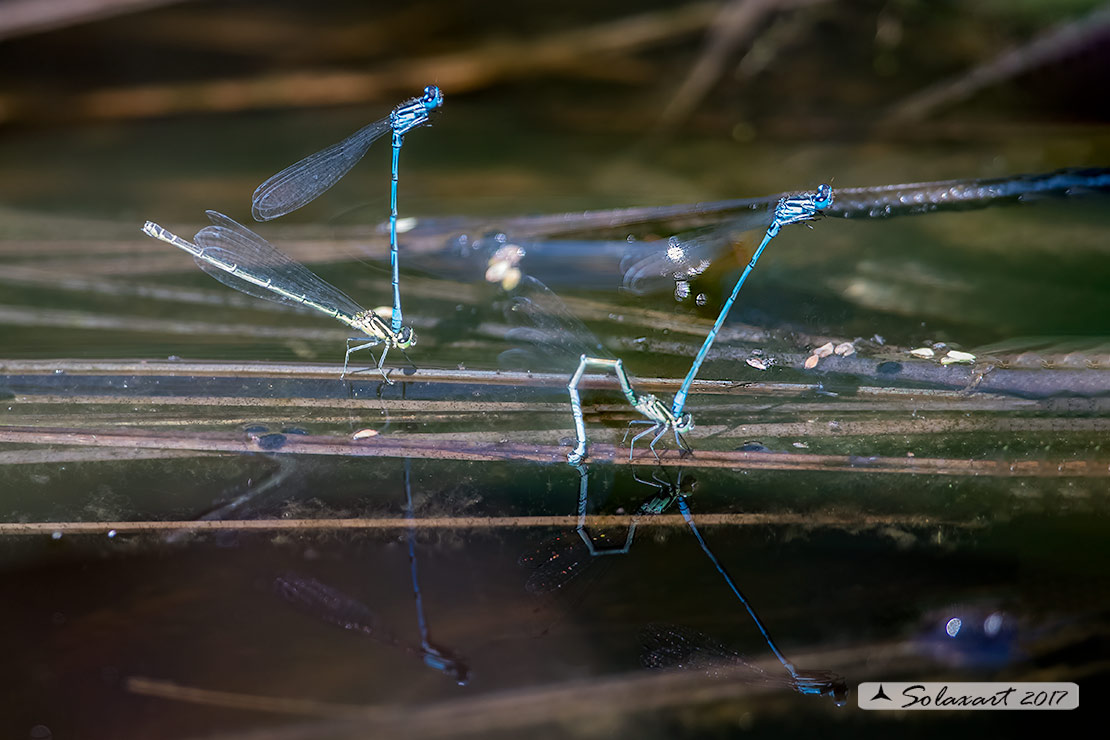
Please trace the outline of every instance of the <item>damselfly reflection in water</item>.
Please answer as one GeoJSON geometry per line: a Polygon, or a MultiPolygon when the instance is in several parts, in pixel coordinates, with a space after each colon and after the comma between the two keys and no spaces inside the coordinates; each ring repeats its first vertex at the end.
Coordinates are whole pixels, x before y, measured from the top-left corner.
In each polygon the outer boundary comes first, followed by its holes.
{"type": "Polygon", "coordinates": [[[641,631],[641,660],[644,667],[653,670],[685,669],[703,671],[716,677],[745,678],[755,682],[785,687],[806,695],[829,696],[838,707],[846,704],[848,689],[845,679],[834,672],[820,670],[803,672],[793,671],[784,675],[767,671],[746,659],[741,653],[694,629],[674,625],[650,624],[641,631]]]}
{"type": "Polygon", "coordinates": [[[271,177],[255,190],[252,200],[252,212],[256,220],[265,221],[277,218],[302,207],[326,192],[360,161],[374,142],[388,131],[392,133],[392,153],[390,219],[390,257],[394,300],[390,328],[395,335],[402,330],[402,315],[399,288],[397,226],[397,199],[399,156],[405,134],[428,122],[432,113],[443,105],[444,97],[438,86],[430,85],[425,88],[423,95],[400,104],[386,117],[368,125],[336,144],[309,156],[271,177]]]}
{"type": "MultiPolygon", "coordinates": [[[[218,500],[213,507],[194,518],[197,522],[252,519],[258,518],[261,511],[274,502],[268,500],[271,491],[281,490],[297,467],[296,458],[284,455],[274,455],[263,452],[253,454],[272,459],[274,467],[262,480],[248,479],[244,489],[229,499],[218,500]]],[[[303,429],[292,427],[282,428],[281,432],[274,432],[264,425],[251,425],[244,430],[248,437],[262,450],[275,450],[284,445],[287,434],[306,435],[303,429]]],[[[164,535],[165,542],[182,542],[193,534],[188,530],[178,530],[164,535]]],[[[229,531],[216,533],[217,540],[224,539],[233,540],[237,533],[229,531]]]]}
{"type": "Polygon", "coordinates": [[[578,519],[576,528],[545,540],[536,548],[528,550],[519,557],[518,564],[531,570],[525,582],[525,591],[538,595],[545,594],[561,589],[584,573],[596,557],[626,554],[632,545],[636,528],[636,518],[629,524],[628,528],[610,537],[608,531],[592,535],[587,525],[587,514],[589,499],[589,471],[585,465],[575,466],[578,476],[578,519]]]}
{"type": "Polygon", "coordinates": [[[411,485],[411,460],[407,458],[404,461],[404,485],[406,497],[406,517],[409,521],[408,534],[408,543],[411,575],[421,644],[421,653],[425,664],[434,669],[454,677],[461,686],[469,682],[469,668],[450,651],[431,642],[419,582],[415,538],[414,512],[411,485]]]}
{"type": "Polygon", "coordinates": [[[561,588],[581,574],[598,557],[627,555],[633,544],[637,527],[644,517],[665,513],[683,493],[689,494],[696,485],[696,479],[688,475],[684,483],[681,474],[677,485],[653,476],[653,481],[643,480],[634,474],[635,479],[657,490],[642,501],[635,511],[623,536],[609,537],[607,533],[592,534],[588,525],[589,475],[587,466],[580,464],[574,466],[579,476],[578,516],[576,529],[547,540],[538,547],[521,555],[518,562],[533,571],[524,585],[527,592],[539,594],[547,593],[561,588]]]}
{"type": "MultiPolygon", "coordinates": [[[[791,685],[802,694],[833,695],[839,705],[843,703],[846,690],[843,678],[825,671],[799,671],[783,654],[749,601],[709,547],[694,520],[685,496],[680,496],[677,501],[679,510],[702,550],[731,590],[741,603],[758,629],[768,647],[789,675],[791,685]]],[[[678,650],[680,646],[676,645],[671,649],[678,650]]]]}
{"type": "Polygon", "coordinates": [[[260,236],[225,215],[209,210],[207,214],[212,224],[200,230],[190,243],[149,220],[143,227],[144,233],[188,252],[202,270],[226,285],[249,295],[287,305],[308,307],[336,319],[362,334],[348,339],[341,379],[347,375],[350,357],[353,352],[378,346],[383,347],[375,366],[387,383],[392,383],[383,367],[389,349],[396,348],[402,352],[416,343],[416,334],[407,326],[395,331],[376,311],[365,309],[344,293],[274,247],[260,236]]]}
{"type": "Polygon", "coordinates": [[[578,526],[574,532],[564,533],[520,557],[520,564],[533,568],[524,588],[533,593],[544,593],[560,589],[579,576],[600,557],[629,554],[637,527],[643,517],[665,513],[675,503],[699,545],[748,612],[768,647],[785,670],[785,676],[772,675],[750,664],[737,653],[721,646],[704,635],[679,628],[648,627],[643,664],[650,668],[698,668],[710,671],[729,671],[740,668],[750,671],[761,681],[786,685],[800,693],[832,696],[838,704],[843,704],[847,689],[843,678],[831,672],[798,670],[783,654],[750,603],[738,588],[706,543],[694,521],[687,501],[697,484],[695,477],[679,475],[675,482],[653,473],[651,482],[635,475],[637,481],[655,488],[655,492],[640,504],[623,539],[618,537],[610,547],[599,546],[587,528],[588,472],[585,465],[576,465],[579,476],[578,526]]]}
{"type": "Polygon", "coordinates": [[[469,680],[469,669],[465,662],[451,654],[447,649],[432,645],[424,640],[418,645],[400,639],[391,631],[383,625],[379,617],[367,606],[345,593],[311,577],[289,572],[273,578],[273,591],[287,602],[317,619],[349,631],[356,632],[379,643],[400,649],[419,658],[427,665],[447,675],[461,685],[465,685],[469,680]]]}
{"type": "Polygon", "coordinates": [[[384,644],[399,648],[420,658],[425,665],[452,678],[460,685],[466,685],[470,679],[469,665],[452,651],[431,641],[419,578],[416,551],[416,537],[411,482],[411,460],[404,460],[405,517],[409,522],[407,534],[410,568],[420,644],[416,645],[399,639],[382,625],[380,619],[368,607],[349,596],[315,579],[288,573],[274,579],[274,590],[283,599],[322,620],[351,631],[357,632],[384,644]]]}

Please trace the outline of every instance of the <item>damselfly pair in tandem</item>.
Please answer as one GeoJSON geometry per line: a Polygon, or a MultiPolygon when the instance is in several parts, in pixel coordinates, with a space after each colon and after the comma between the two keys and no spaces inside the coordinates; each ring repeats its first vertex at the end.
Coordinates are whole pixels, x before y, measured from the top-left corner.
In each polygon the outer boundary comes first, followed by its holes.
{"type": "Polygon", "coordinates": [[[259,222],[277,218],[308,204],[329,189],[363,158],[372,143],[387,132],[392,132],[392,153],[390,231],[390,255],[393,295],[393,308],[365,309],[350,297],[281,252],[257,234],[217,211],[207,211],[211,224],[197,233],[192,243],[149,221],[142,227],[145,233],[191,253],[200,268],[221,282],[247,294],[272,301],[315,309],[340,321],[359,332],[359,336],[348,338],[341,378],[347,375],[352,352],[382,346],[376,366],[387,383],[391,382],[383,367],[390,348],[403,351],[417,342],[413,329],[402,325],[397,238],[397,198],[399,155],[405,133],[428,122],[431,114],[443,105],[444,96],[437,86],[427,86],[423,95],[397,106],[390,115],[363,128],[337,144],[311,155],[273,176],[257,188],[252,198],[252,213],[259,222]],[[391,311],[389,322],[381,317],[391,311]]]}

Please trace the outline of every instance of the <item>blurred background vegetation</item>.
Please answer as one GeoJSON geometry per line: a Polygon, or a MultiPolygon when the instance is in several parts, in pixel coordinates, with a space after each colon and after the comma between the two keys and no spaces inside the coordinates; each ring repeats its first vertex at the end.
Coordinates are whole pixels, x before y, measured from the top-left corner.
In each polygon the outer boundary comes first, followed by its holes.
{"type": "MultiPolygon", "coordinates": [[[[831,178],[839,186],[990,176],[1107,162],[1109,101],[1102,92],[1110,54],[1110,9],[1092,0],[995,0],[973,3],[915,0],[736,0],[729,2],[436,1],[403,3],[330,0],[308,3],[291,0],[2,0],[0,8],[0,199],[8,207],[126,220],[149,217],[197,219],[201,207],[219,207],[236,216],[256,184],[282,166],[345,135],[433,82],[444,88],[448,101],[433,130],[416,132],[404,154],[403,211],[420,214],[499,214],[692,201],[806,188],[831,178]]],[[[381,221],[384,187],[364,172],[359,187],[341,185],[334,197],[290,218],[307,222],[381,221]]]]}

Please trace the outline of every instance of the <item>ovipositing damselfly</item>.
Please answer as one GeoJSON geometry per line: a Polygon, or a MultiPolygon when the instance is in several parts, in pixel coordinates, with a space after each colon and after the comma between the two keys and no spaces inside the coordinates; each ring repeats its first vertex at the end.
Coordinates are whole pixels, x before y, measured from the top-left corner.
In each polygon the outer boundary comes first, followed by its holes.
{"type": "Polygon", "coordinates": [[[578,385],[589,366],[612,369],[629,404],[646,417],[634,423],[646,424],[647,428],[635,436],[628,454],[630,458],[637,439],[654,434],[648,446],[654,454],[656,444],[669,432],[674,434],[677,447],[688,452],[689,448],[682,436],[694,427],[694,419],[686,411],[686,398],[697,374],[740,291],[763,251],[784,226],[814,220],[820,212],[833,202],[833,188],[822,184],[815,192],[783,197],[775,208],[775,215],[765,235],[721,310],[714,325],[709,331],[672,403],[668,406],[654,395],[636,393],[629,381],[622,362],[612,357],[583,354],[578,360],[578,367],[567,386],[571,399],[571,412],[574,416],[578,445],[567,458],[572,465],[585,459],[587,453],[585,428],[582,416],[582,402],[578,395],[578,385]]]}
{"type": "Polygon", "coordinates": [[[249,295],[284,304],[311,308],[338,320],[362,334],[348,339],[341,378],[346,376],[352,352],[381,345],[383,350],[375,365],[386,381],[391,383],[383,368],[389,348],[397,348],[403,351],[416,343],[416,334],[407,326],[395,331],[377,312],[363,308],[343,292],[280,251],[260,236],[225,215],[209,210],[207,214],[212,224],[200,230],[191,243],[149,220],[143,227],[143,233],[189,252],[200,268],[222,283],[249,295]]]}
{"type": "Polygon", "coordinates": [[[423,95],[400,104],[388,116],[366,126],[340,142],[305,158],[269,178],[256,189],[252,198],[252,212],[256,220],[265,221],[277,218],[302,207],[328,190],[362,159],[372,144],[388,131],[392,133],[391,206],[390,213],[390,255],[394,301],[390,327],[395,334],[401,330],[402,317],[399,287],[397,228],[397,199],[399,156],[405,134],[429,121],[431,113],[442,106],[445,97],[437,86],[428,85],[423,95]]]}

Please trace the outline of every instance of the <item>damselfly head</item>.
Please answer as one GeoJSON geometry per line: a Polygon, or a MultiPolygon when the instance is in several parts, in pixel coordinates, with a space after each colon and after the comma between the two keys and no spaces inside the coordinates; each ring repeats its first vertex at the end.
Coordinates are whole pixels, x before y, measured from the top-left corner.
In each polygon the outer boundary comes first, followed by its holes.
{"type": "Polygon", "coordinates": [[[440,88],[434,85],[430,85],[425,88],[422,101],[427,111],[431,111],[442,106],[444,100],[444,96],[440,88]]]}
{"type": "Polygon", "coordinates": [[[414,330],[409,327],[404,327],[403,325],[397,333],[396,344],[400,349],[406,349],[416,344],[417,340],[417,336],[414,330]]]}
{"type": "Polygon", "coordinates": [[[837,706],[844,706],[847,702],[848,689],[845,679],[834,672],[821,670],[795,671],[792,682],[796,690],[801,694],[829,696],[837,706]]]}
{"type": "Polygon", "coordinates": [[[464,686],[469,683],[471,676],[469,666],[462,660],[447,650],[433,645],[429,643],[423,651],[422,659],[426,665],[453,678],[459,686],[464,686]]]}
{"type": "Polygon", "coordinates": [[[694,422],[691,413],[684,413],[682,416],[675,420],[674,424],[674,428],[679,434],[690,432],[694,427],[694,422]]]}
{"type": "Polygon", "coordinates": [[[823,210],[831,206],[833,199],[833,192],[831,186],[827,184],[821,184],[816,191],[813,198],[814,208],[819,211],[823,210]]]}

